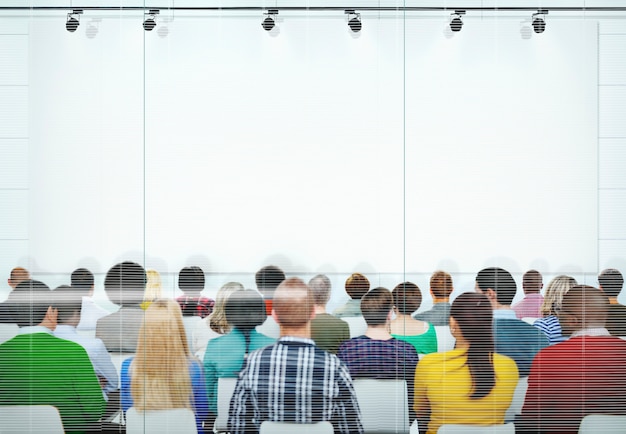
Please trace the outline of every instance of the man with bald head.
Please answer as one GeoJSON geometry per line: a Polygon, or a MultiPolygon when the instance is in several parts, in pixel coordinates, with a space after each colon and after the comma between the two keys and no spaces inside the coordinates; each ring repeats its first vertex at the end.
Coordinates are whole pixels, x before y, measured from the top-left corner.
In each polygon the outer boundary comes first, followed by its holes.
{"type": "Polygon", "coordinates": [[[316,347],[311,337],[311,320],[315,315],[313,295],[309,287],[299,278],[288,278],[280,284],[273,295],[272,315],[280,327],[280,338],[277,343],[251,353],[244,368],[240,373],[230,405],[228,427],[231,434],[258,433],[263,421],[299,423],[316,423],[322,421],[331,421],[335,432],[344,434],[363,433],[358,404],[348,369],[336,356],[316,347]]]}
{"type": "Polygon", "coordinates": [[[565,336],[570,336],[568,340],[543,349],[537,355],[532,363],[521,420],[516,421],[517,432],[548,433],[577,433],[582,418],[589,414],[626,414],[626,341],[611,336],[605,327],[608,308],[608,298],[598,289],[590,286],[576,285],[570,289],[563,298],[562,305],[558,315],[565,336]]]}

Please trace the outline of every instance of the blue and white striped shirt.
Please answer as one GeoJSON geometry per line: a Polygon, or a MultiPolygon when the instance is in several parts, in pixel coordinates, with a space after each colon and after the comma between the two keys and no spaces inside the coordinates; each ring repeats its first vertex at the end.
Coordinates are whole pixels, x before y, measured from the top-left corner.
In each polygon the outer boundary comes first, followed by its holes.
{"type": "Polygon", "coordinates": [[[258,433],[262,421],[301,423],[313,423],[330,420],[336,433],[351,434],[363,433],[358,404],[351,377],[347,368],[336,356],[316,347],[312,340],[292,337],[282,337],[277,343],[249,354],[245,368],[241,372],[230,405],[228,427],[231,434],[258,433]]]}

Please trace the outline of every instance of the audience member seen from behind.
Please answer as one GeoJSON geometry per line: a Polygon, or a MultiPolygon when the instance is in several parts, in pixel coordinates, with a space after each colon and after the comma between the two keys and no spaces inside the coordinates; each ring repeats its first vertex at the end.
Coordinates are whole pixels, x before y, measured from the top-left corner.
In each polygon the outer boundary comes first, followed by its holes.
{"type": "Polygon", "coordinates": [[[134,352],[137,347],[138,334],[144,318],[144,312],[139,305],[142,301],[147,279],[144,268],[136,263],[127,261],[114,265],[107,273],[104,283],[105,292],[111,302],[120,306],[118,311],[103,317],[97,321],[96,332],[96,337],[102,339],[109,352],[134,352]]]}
{"type": "Polygon", "coordinates": [[[95,287],[95,281],[93,273],[89,270],[85,268],[78,268],[71,273],[71,287],[81,294],[82,300],[80,322],[76,328],[81,331],[89,331],[91,332],[96,330],[97,321],[101,318],[112,313],[96,304],[93,298],[95,287]]]}
{"type": "Polygon", "coordinates": [[[326,305],[330,298],[332,285],[330,279],[326,276],[321,274],[312,278],[309,282],[309,287],[312,291],[315,305],[315,317],[311,322],[311,328],[312,338],[318,347],[330,352],[336,354],[340,344],[350,338],[350,330],[348,324],[344,321],[326,312],[326,305]]]}
{"type": "Polygon", "coordinates": [[[362,297],[370,290],[370,282],[365,276],[359,273],[354,273],[345,281],[345,290],[351,299],[341,306],[334,310],[333,315],[337,317],[349,317],[360,316],[362,315],[360,307],[362,297]]]}
{"type": "Polygon", "coordinates": [[[543,332],[547,336],[550,345],[562,342],[568,338],[562,334],[561,326],[557,314],[561,306],[563,297],[571,287],[577,284],[575,279],[569,276],[561,275],[552,279],[548,284],[545,294],[544,301],[541,307],[541,315],[543,316],[532,324],[543,332]]]}
{"type": "Polygon", "coordinates": [[[192,352],[203,361],[207,345],[210,340],[225,334],[231,330],[231,326],[228,324],[224,310],[226,301],[233,292],[244,289],[243,285],[238,282],[228,282],[221,287],[217,292],[215,304],[212,313],[207,317],[197,323],[194,328],[192,335],[192,352]]]}
{"type": "Polygon", "coordinates": [[[265,304],[260,294],[252,290],[240,290],[232,293],[226,302],[224,310],[227,322],[233,328],[230,332],[214,339],[208,343],[204,359],[204,366],[209,408],[214,418],[217,414],[217,408],[218,378],[231,377],[236,377],[241,369],[250,352],[264,347],[273,344],[276,340],[255,331],[255,327],[263,323],[266,318],[265,304]]]}
{"type": "Polygon", "coordinates": [[[588,414],[626,414],[626,341],[610,335],[604,326],[607,315],[608,300],[600,290],[589,286],[575,285],[564,295],[558,315],[566,341],[543,349],[535,358],[532,365],[521,418],[515,421],[517,432],[528,433],[577,433],[582,419],[588,414]]]}
{"type": "Polygon", "coordinates": [[[143,301],[141,304],[141,308],[145,310],[155,299],[163,298],[162,291],[162,282],[160,274],[156,270],[150,269],[146,271],[147,280],[146,287],[144,293],[143,301]]]}
{"type": "Polygon", "coordinates": [[[266,307],[266,312],[268,316],[271,315],[272,309],[272,302],[275,290],[285,279],[285,274],[278,266],[271,265],[260,268],[255,275],[255,282],[258,290],[263,296],[266,307]]]}
{"type": "Polygon", "coordinates": [[[544,297],[540,294],[543,287],[542,277],[541,273],[536,270],[529,270],[523,275],[522,286],[525,296],[522,300],[512,306],[512,308],[515,312],[518,319],[529,318],[537,318],[541,317],[540,310],[544,297]]]}
{"type": "Polygon", "coordinates": [[[407,389],[409,405],[409,415],[411,422],[415,417],[413,410],[413,388],[415,368],[418,362],[418,355],[412,344],[392,337],[389,331],[393,307],[393,298],[391,293],[388,289],[380,287],[371,290],[363,296],[361,303],[361,310],[367,324],[367,331],[364,335],[350,339],[341,345],[338,352],[338,357],[347,365],[353,379],[360,378],[391,379],[405,379],[407,383],[407,389]]]}
{"type": "Polygon", "coordinates": [[[421,292],[418,286],[411,282],[405,282],[396,286],[392,292],[393,298],[395,318],[391,321],[390,330],[393,337],[407,342],[414,346],[418,354],[427,354],[437,351],[437,336],[433,325],[423,321],[412,319],[411,314],[417,310],[421,304],[422,298],[421,292]]]}
{"type": "MultiPolygon", "coordinates": [[[[7,282],[12,292],[17,286],[17,285],[23,281],[30,279],[30,275],[28,271],[24,268],[20,267],[16,267],[11,270],[9,278],[8,277],[7,282]]],[[[8,324],[16,322],[14,316],[14,310],[11,303],[11,291],[8,295],[7,300],[0,303],[0,323],[6,323],[8,324]]]]}
{"type": "Polygon", "coordinates": [[[510,357],[516,362],[520,376],[527,376],[533,359],[538,351],[549,344],[548,339],[540,330],[517,318],[510,305],[517,291],[516,282],[508,271],[498,267],[490,267],[482,270],[476,275],[476,291],[485,294],[492,304],[494,321],[494,340],[496,352],[510,357]]]}
{"type": "Polygon", "coordinates": [[[449,321],[450,303],[449,299],[454,289],[451,275],[444,271],[437,271],[430,277],[430,292],[433,299],[433,305],[430,310],[412,315],[417,320],[428,322],[434,326],[445,326],[449,325],[449,321]]]}
{"type": "Polygon", "coordinates": [[[91,362],[84,348],[77,343],[55,337],[52,333],[57,326],[58,311],[51,300],[53,294],[44,283],[34,280],[24,280],[13,290],[15,315],[20,331],[18,335],[0,345],[0,405],[51,405],[58,408],[66,433],[99,430],[99,422],[105,403],[100,385],[91,362]]]}
{"type": "Polygon", "coordinates": [[[198,433],[204,433],[203,422],[208,418],[208,408],[204,377],[201,365],[189,352],[179,305],[174,300],[164,299],[157,299],[145,310],[145,319],[140,331],[136,355],[123,361],[121,369],[121,398],[123,411],[126,412],[130,407],[134,407],[139,411],[187,408],[194,411],[198,433]]]}
{"type": "Polygon", "coordinates": [[[205,318],[212,312],[214,305],[214,300],[202,296],[201,293],[204,289],[205,283],[205,276],[203,271],[199,266],[184,267],[179,273],[178,282],[179,289],[185,294],[176,299],[180,306],[183,316],[197,316],[201,318],[205,318]]]}
{"type": "Polygon", "coordinates": [[[618,302],[618,297],[623,287],[624,281],[622,274],[616,269],[604,269],[598,277],[598,280],[600,288],[608,298],[609,302],[608,314],[606,324],[607,330],[614,336],[622,336],[626,337],[626,307],[618,302]]]}
{"type": "Polygon", "coordinates": [[[230,406],[228,426],[230,434],[241,434],[258,432],[263,421],[299,423],[316,423],[322,421],[330,421],[336,434],[356,434],[363,433],[358,404],[348,369],[336,356],[318,348],[310,338],[310,321],[314,315],[314,301],[308,286],[299,278],[290,278],[281,283],[274,294],[273,305],[273,315],[280,328],[281,337],[275,344],[251,353],[244,368],[240,373],[230,406]]]}
{"type": "Polygon", "coordinates": [[[442,353],[434,353],[424,356],[418,364],[415,375],[415,410],[419,423],[429,419],[427,434],[435,434],[442,424],[491,425],[504,423],[504,416],[512,400],[513,394],[518,382],[518,373],[516,363],[509,357],[495,353],[493,334],[493,314],[491,304],[485,295],[477,293],[463,293],[456,298],[451,307],[450,328],[452,334],[456,339],[456,346],[454,350],[442,353]]]}

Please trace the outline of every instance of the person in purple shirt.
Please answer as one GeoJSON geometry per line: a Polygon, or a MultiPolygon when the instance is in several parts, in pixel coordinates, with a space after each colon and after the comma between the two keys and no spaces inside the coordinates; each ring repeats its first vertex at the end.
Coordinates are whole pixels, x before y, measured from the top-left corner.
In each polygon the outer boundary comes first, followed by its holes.
{"type": "Polygon", "coordinates": [[[361,304],[361,310],[368,327],[364,335],[345,341],[339,348],[337,355],[347,366],[352,378],[405,379],[407,383],[410,423],[415,417],[413,407],[414,383],[415,371],[418,361],[418,355],[413,345],[393,337],[389,333],[393,306],[393,300],[392,293],[386,288],[379,287],[371,290],[362,297],[361,304]]]}

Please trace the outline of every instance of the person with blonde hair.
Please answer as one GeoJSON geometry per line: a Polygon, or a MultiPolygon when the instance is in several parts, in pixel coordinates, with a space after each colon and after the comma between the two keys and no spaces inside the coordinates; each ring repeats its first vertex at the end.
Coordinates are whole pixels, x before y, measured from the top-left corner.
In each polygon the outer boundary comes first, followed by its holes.
{"type": "Polygon", "coordinates": [[[146,287],[144,292],[143,301],[141,304],[142,309],[146,310],[153,301],[162,297],[162,283],[160,274],[155,269],[150,269],[146,271],[147,280],[146,287]]]}
{"type": "Polygon", "coordinates": [[[415,373],[415,392],[414,401],[415,411],[419,421],[429,420],[426,434],[435,434],[442,424],[494,425],[504,423],[504,416],[512,400],[514,391],[518,382],[518,371],[515,361],[507,356],[495,353],[493,329],[493,311],[491,302],[484,294],[467,292],[458,296],[452,304],[450,312],[450,330],[456,341],[455,349],[450,351],[425,355],[418,364],[415,373]]]}
{"type": "Polygon", "coordinates": [[[236,282],[228,282],[221,287],[217,293],[214,307],[212,313],[201,321],[197,322],[192,333],[192,352],[203,361],[207,345],[210,340],[230,332],[231,328],[227,320],[225,312],[225,304],[228,299],[235,291],[244,290],[243,284],[236,282]]]}
{"type": "Polygon", "coordinates": [[[180,306],[175,300],[157,299],[146,309],[144,320],[139,333],[136,355],[125,360],[121,368],[121,379],[122,387],[121,394],[122,408],[125,413],[130,407],[134,407],[139,411],[172,409],[177,408],[188,408],[194,411],[199,434],[204,434],[203,423],[208,418],[208,408],[206,391],[202,367],[198,361],[190,355],[185,333],[180,306]]]}
{"type": "Polygon", "coordinates": [[[551,280],[547,287],[543,302],[541,306],[540,311],[543,317],[534,322],[533,325],[539,329],[547,336],[550,345],[565,341],[568,338],[562,334],[562,329],[557,315],[561,307],[563,297],[569,290],[569,289],[577,284],[576,280],[572,277],[564,275],[559,275],[551,280]]]}

